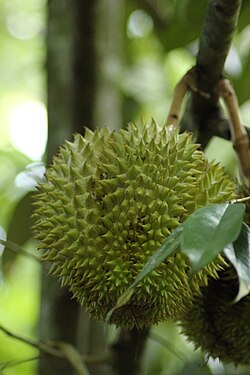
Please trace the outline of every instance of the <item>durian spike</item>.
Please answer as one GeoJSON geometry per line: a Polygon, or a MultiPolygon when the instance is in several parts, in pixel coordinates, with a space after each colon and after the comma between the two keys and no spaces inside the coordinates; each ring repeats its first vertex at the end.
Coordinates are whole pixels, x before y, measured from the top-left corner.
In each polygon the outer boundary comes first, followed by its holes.
{"type": "Polygon", "coordinates": [[[217,88],[219,96],[221,96],[227,108],[231,121],[230,127],[231,137],[232,143],[238,157],[239,165],[239,170],[241,179],[243,184],[249,188],[250,186],[250,166],[249,145],[249,141],[247,133],[244,127],[242,126],[239,113],[239,106],[236,94],[228,79],[221,79],[218,83],[217,88]]]}
{"type": "Polygon", "coordinates": [[[196,74],[195,67],[193,67],[185,74],[175,87],[174,93],[167,119],[166,119],[165,123],[166,127],[171,125],[178,128],[179,122],[181,109],[184,98],[190,91],[196,92],[197,91],[196,80],[196,74]]]}

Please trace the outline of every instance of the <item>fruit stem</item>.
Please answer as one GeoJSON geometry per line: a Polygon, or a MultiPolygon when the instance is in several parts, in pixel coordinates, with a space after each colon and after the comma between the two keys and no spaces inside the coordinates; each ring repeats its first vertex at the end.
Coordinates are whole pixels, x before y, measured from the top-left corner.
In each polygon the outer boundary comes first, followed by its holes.
{"type": "Polygon", "coordinates": [[[239,165],[239,169],[240,177],[244,185],[246,185],[249,189],[250,183],[250,167],[249,144],[249,140],[248,135],[245,129],[241,123],[240,116],[239,106],[236,94],[229,80],[222,78],[218,83],[217,88],[219,96],[223,99],[229,114],[231,120],[230,125],[231,139],[236,153],[238,157],[239,165]]]}
{"type": "Polygon", "coordinates": [[[118,338],[113,344],[111,348],[112,352],[113,364],[113,370],[115,374],[124,375],[136,375],[141,372],[140,370],[141,364],[140,360],[148,338],[149,329],[138,330],[134,328],[130,331],[121,330],[118,338]]]}
{"type": "Polygon", "coordinates": [[[177,84],[175,87],[173,96],[168,116],[165,122],[165,126],[169,126],[171,125],[175,127],[179,126],[180,114],[183,102],[185,95],[191,91],[197,92],[196,79],[196,75],[195,66],[188,71],[187,72],[177,84]]]}

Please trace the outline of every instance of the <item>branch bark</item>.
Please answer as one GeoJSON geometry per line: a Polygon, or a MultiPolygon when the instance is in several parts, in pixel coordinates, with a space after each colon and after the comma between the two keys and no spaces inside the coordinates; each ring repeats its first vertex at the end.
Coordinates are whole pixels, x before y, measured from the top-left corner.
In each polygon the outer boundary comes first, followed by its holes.
{"type": "Polygon", "coordinates": [[[204,148],[212,136],[216,135],[230,140],[229,124],[223,113],[219,104],[218,97],[215,87],[217,82],[223,75],[223,67],[232,42],[233,35],[236,27],[241,5],[241,0],[210,0],[208,6],[200,39],[199,50],[196,63],[197,81],[197,92],[192,93],[181,124],[181,129],[191,131],[197,135],[197,140],[204,148]]]}
{"type": "Polygon", "coordinates": [[[213,96],[213,92],[214,86],[222,75],[223,67],[231,45],[238,18],[241,5],[241,0],[210,0],[206,14],[203,29],[201,34],[196,66],[200,73],[199,76],[200,80],[199,84],[201,91],[208,92],[213,96]]]}

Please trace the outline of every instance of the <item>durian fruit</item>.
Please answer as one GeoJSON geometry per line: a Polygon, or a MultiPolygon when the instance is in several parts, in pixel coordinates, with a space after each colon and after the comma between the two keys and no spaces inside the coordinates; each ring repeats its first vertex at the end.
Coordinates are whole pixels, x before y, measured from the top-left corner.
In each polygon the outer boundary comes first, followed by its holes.
{"type": "Polygon", "coordinates": [[[238,302],[233,303],[238,291],[238,278],[232,266],[227,269],[219,272],[219,279],[209,278],[208,285],[201,288],[201,294],[195,296],[192,301],[192,305],[182,314],[181,323],[182,331],[187,337],[189,341],[193,342],[196,348],[200,348],[208,357],[217,358],[225,363],[233,363],[236,365],[243,365],[250,364],[250,296],[249,294],[238,302]]]}
{"type": "MultiPolygon", "coordinates": [[[[234,197],[235,184],[218,164],[207,161],[204,155],[192,141],[192,137],[186,133],[179,135],[178,130],[171,126],[160,127],[154,122],[148,125],[143,122],[137,126],[130,124],[128,130],[113,132],[103,128],[94,132],[86,130],[85,138],[77,134],[72,142],[67,142],[62,146],[51,167],[47,170],[44,182],[38,186],[39,193],[36,198],[36,221],[35,232],[45,260],[52,262],[51,273],[59,277],[63,286],[67,285],[73,294],[88,311],[91,317],[104,320],[107,314],[115,305],[118,298],[134,280],[147,261],[172,231],[198,207],[227,201],[234,197]]],[[[176,318],[191,298],[193,292],[206,282],[208,274],[216,277],[217,270],[222,268],[223,261],[220,257],[196,276],[190,284],[188,272],[190,267],[185,257],[178,252],[163,263],[142,281],[135,290],[129,303],[113,312],[110,322],[126,328],[142,328],[169,318],[176,318]]]]}

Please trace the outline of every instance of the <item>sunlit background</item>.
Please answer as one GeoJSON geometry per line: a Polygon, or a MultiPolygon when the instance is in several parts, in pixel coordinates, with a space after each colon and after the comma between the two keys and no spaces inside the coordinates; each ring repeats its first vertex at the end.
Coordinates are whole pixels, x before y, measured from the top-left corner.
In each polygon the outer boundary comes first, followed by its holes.
{"type": "MultiPolygon", "coordinates": [[[[18,238],[28,252],[35,253],[34,244],[30,239],[27,243],[25,235],[29,222],[28,213],[22,209],[28,192],[34,189],[36,183],[42,176],[44,172],[43,162],[47,139],[47,125],[45,71],[45,42],[46,0],[0,0],[0,71],[1,75],[0,100],[0,239],[4,241],[8,235],[9,242],[18,238]]],[[[148,121],[153,115],[159,123],[164,121],[174,86],[184,73],[194,64],[197,47],[196,41],[186,47],[173,50],[166,54],[153,32],[154,26],[152,18],[142,9],[132,10],[127,20],[127,37],[133,60],[129,65],[123,67],[119,77],[121,89],[125,96],[133,98],[140,106],[135,118],[145,117],[148,121]]],[[[9,255],[10,259],[5,260],[6,267],[0,271],[0,324],[21,335],[33,338],[37,337],[37,320],[39,311],[40,275],[40,266],[28,257],[9,255]]],[[[191,358],[198,367],[204,365],[201,355],[193,351],[191,346],[186,344],[184,338],[178,335],[175,325],[167,324],[153,330],[155,334],[164,334],[167,339],[163,345],[154,338],[149,340],[145,362],[159,363],[162,369],[161,375],[178,374],[182,367],[183,357],[191,358]]],[[[14,361],[6,371],[6,375],[35,375],[37,351],[28,346],[0,333],[0,374],[2,362],[14,361]],[[17,367],[15,361],[31,359],[17,367]]],[[[236,38],[226,63],[226,72],[233,78],[240,77],[244,69],[250,46],[250,26],[246,26],[236,38]]],[[[233,175],[236,170],[236,161],[230,142],[216,138],[210,142],[207,152],[209,159],[217,158],[233,175]]],[[[250,122],[250,100],[242,102],[242,119],[247,126],[250,122]]],[[[216,361],[208,361],[213,374],[224,374],[223,366],[216,361]]],[[[0,243],[0,255],[4,251],[0,243]]]]}
{"type": "MultiPolygon", "coordinates": [[[[0,69],[1,74],[0,99],[0,239],[4,240],[8,229],[8,239],[12,240],[17,235],[21,242],[25,242],[21,232],[25,230],[25,224],[30,225],[27,216],[23,216],[21,208],[22,199],[28,191],[34,188],[37,180],[43,173],[43,167],[42,162],[47,140],[47,116],[45,104],[45,72],[44,68],[45,50],[44,42],[45,28],[45,0],[10,1],[0,0],[0,69]],[[20,205],[19,214],[16,206],[20,205]],[[16,211],[17,215],[12,215],[16,211]]],[[[39,308],[39,295],[40,291],[39,278],[39,265],[28,257],[11,255],[9,259],[5,259],[5,264],[0,273],[0,324],[18,334],[31,338],[37,337],[37,320],[39,308]]],[[[16,340],[8,338],[0,332],[0,373],[2,373],[4,363],[8,362],[8,368],[3,372],[9,375],[33,375],[36,371],[37,361],[33,359],[38,355],[37,350],[16,340]],[[18,361],[25,363],[16,366],[18,361]]],[[[24,246],[27,252],[35,252],[31,240],[24,246]]],[[[0,254],[4,246],[0,245],[0,254]]]]}

